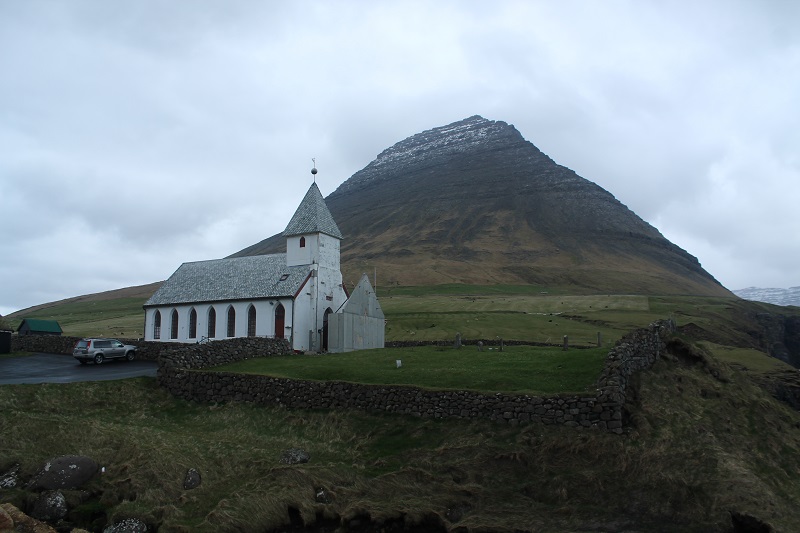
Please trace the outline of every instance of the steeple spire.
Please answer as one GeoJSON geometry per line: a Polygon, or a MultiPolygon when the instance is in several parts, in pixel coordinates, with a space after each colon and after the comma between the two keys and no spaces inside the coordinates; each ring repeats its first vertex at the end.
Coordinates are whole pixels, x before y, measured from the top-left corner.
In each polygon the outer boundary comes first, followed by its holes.
{"type": "Polygon", "coordinates": [[[283,233],[283,237],[321,233],[340,239],[344,238],[332,216],[316,183],[313,182],[283,233]]]}

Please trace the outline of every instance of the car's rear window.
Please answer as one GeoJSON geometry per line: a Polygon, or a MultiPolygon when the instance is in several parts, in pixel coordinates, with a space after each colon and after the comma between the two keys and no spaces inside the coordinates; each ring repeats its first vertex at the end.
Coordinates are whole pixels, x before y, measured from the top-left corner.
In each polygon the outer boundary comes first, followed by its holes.
{"type": "Polygon", "coordinates": [[[85,348],[89,345],[88,341],[84,340],[79,340],[76,346],[78,348],[85,348]]]}

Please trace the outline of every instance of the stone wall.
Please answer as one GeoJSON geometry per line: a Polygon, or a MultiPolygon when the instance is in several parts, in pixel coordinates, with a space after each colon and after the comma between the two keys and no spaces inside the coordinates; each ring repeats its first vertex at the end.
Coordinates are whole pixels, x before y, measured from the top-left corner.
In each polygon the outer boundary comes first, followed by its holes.
{"type": "MultiPolygon", "coordinates": [[[[273,339],[256,337],[217,340],[201,344],[193,344],[169,342],[151,342],[135,339],[118,339],[123,342],[137,347],[136,359],[154,361],[163,360],[162,364],[181,365],[187,368],[201,368],[225,362],[231,362],[253,357],[292,353],[287,341],[280,339],[273,339]]],[[[72,355],[74,347],[81,337],[43,335],[20,336],[13,334],[11,344],[12,351],[21,351],[43,353],[72,355]]]]}
{"type": "Polygon", "coordinates": [[[288,355],[294,353],[287,339],[282,339],[259,337],[242,337],[213,341],[201,344],[167,343],[143,343],[150,347],[155,344],[162,344],[167,345],[161,351],[159,358],[159,371],[170,368],[189,369],[199,369],[254,358],[281,355],[288,355]]]}
{"type": "MultiPolygon", "coordinates": [[[[159,384],[180,398],[202,402],[244,401],[268,405],[282,405],[290,408],[339,409],[353,409],[399,413],[431,418],[482,418],[515,425],[533,423],[551,424],[598,429],[622,434],[625,421],[624,405],[630,376],[653,365],[665,347],[665,338],[676,329],[672,321],[662,321],[632,332],[621,339],[609,353],[594,395],[555,397],[546,398],[509,394],[485,394],[468,391],[436,391],[404,386],[381,386],[332,381],[321,382],[207,371],[200,370],[207,364],[221,364],[215,343],[204,345],[184,345],[181,349],[163,355],[158,374],[159,384]]],[[[225,361],[273,354],[265,349],[250,348],[246,345],[226,353],[225,361]]]]}
{"type": "Polygon", "coordinates": [[[11,351],[15,352],[19,351],[30,352],[58,354],[72,354],[74,346],[80,339],[80,337],[76,337],[49,335],[23,335],[13,334],[11,340],[11,351]]]}

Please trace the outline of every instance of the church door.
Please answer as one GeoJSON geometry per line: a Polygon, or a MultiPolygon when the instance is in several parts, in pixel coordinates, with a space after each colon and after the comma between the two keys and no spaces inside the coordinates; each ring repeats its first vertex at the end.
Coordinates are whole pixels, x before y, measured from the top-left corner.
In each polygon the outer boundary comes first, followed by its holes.
{"type": "Polygon", "coordinates": [[[331,308],[327,308],[324,314],[323,321],[323,327],[322,350],[327,352],[328,348],[328,342],[329,320],[329,316],[332,312],[331,308]]]}
{"type": "Polygon", "coordinates": [[[284,338],[285,318],[285,309],[282,304],[278,304],[275,310],[275,338],[284,338]]]}

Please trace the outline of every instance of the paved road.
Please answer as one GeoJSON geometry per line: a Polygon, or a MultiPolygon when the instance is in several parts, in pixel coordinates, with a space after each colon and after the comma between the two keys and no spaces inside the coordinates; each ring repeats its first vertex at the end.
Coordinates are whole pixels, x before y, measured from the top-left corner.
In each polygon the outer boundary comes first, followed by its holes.
{"type": "Polygon", "coordinates": [[[144,361],[136,360],[129,362],[122,359],[109,361],[99,365],[91,363],[82,365],[71,356],[38,353],[30,356],[7,358],[0,359],[0,384],[67,383],[86,381],[101,381],[122,379],[141,376],[156,376],[157,363],[153,361],[144,361]]]}

